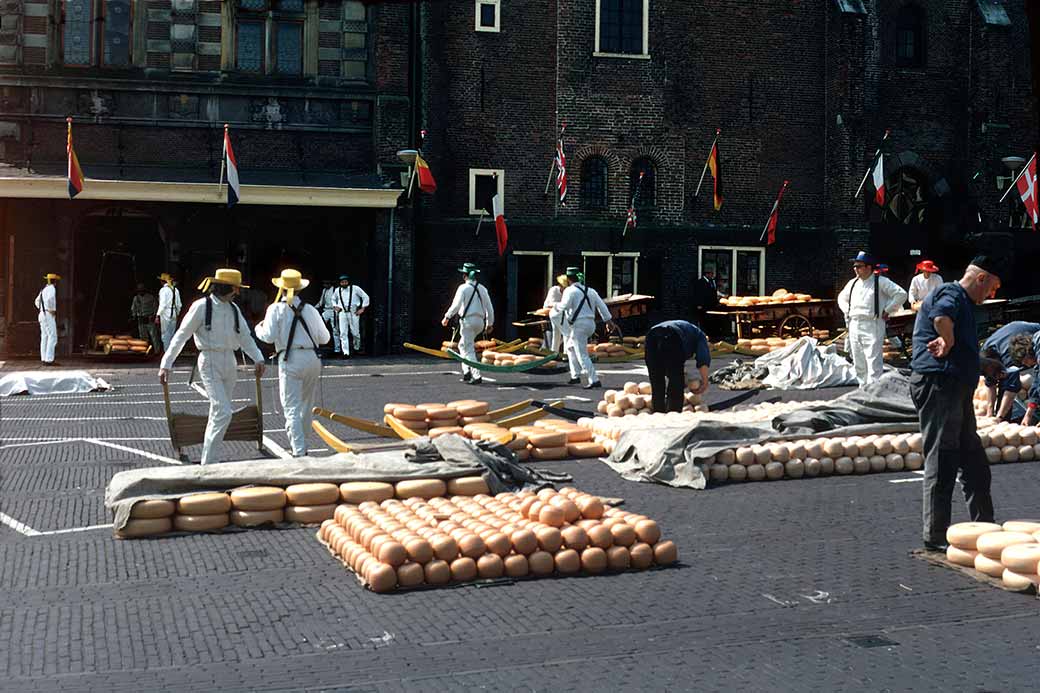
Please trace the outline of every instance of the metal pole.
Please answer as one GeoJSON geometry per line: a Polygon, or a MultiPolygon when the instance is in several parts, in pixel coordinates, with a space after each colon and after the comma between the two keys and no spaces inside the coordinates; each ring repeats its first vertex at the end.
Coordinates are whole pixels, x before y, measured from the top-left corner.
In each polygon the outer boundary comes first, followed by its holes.
{"type": "Polygon", "coordinates": [[[881,143],[876,150],[872,160],[872,164],[865,173],[854,196],[854,199],[858,198],[868,178],[873,171],[885,141],[889,138],[890,130],[886,128],[886,130],[881,143]]]}
{"type": "Polygon", "coordinates": [[[998,202],[1003,202],[1011,191],[1016,187],[1018,180],[1029,168],[1036,156],[1037,156],[1035,151],[1033,155],[1015,178],[1011,185],[998,202]]]}
{"type": "MultiPolygon", "coordinates": [[[[556,153],[554,152],[547,181],[543,195],[548,195],[552,181],[553,175],[557,167],[556,153]]],[[[566,121],[562,125],[556,145],[557,150],[566,128],[566,121]]]]}
{"type": "Polygon", "coordinates": [[[388,248],[388,275],[387,294],[386,317],[386,331],[387,353],[391,352],[393,344],[392,335],[392,331],[393,321],[392,317],[394,250],[395,230],[395,213],[396,209],[392,208],[390,212],[388,248]]]}
{"type": "Polygon", "coordinates": [[[713,151],[721,133],[721,129],[717,128],[715,137],[709,150],[709,155],[705,163],[694,197],[698,199],[704,178],[708,169],[708,165],[710,160],[712,151],[713,151]]]}

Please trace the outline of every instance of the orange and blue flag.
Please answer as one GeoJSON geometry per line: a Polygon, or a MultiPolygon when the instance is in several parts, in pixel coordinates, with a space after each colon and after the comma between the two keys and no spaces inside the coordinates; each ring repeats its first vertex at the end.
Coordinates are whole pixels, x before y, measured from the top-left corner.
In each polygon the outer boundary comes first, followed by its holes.
{"type": "Polygon", "coordinates": [[[73,146],[72,131],[72,120],[71,117],[67,119],[67,181],[69,198],[71,199],[84,190],[84,178],[83,173],[73,146]]]}

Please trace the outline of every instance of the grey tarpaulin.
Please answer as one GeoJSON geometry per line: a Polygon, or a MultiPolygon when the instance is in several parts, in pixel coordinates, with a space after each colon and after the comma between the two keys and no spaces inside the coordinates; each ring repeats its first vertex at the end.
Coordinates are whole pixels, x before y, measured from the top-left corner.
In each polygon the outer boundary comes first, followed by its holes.
{"type": "Polygon", "coordinates": [[[824,431],[833,436],[919,431],[917,413],[909,397],[908,379],[897,371],[886,375],[869,387],[842,395],[829,403],[809,406],[805,410],[778,416],[771,423],[731,424],[706,418],[689,425],[624,432],[611,455],[604,462],[626,479],[686,488],[705,489],[707,480],[698,464],[723,450],[765,442],[801,439],[810,434],[824,431]]]}
{"type": "Polygon", "coordinates": [[[763,379],[764,384],[772,388],[784,390],[791,389],[812,389],[853,385],[857,383],[854,367],[838,354],[835,346],[819,347],[816,340],[810,337],[803,337],[786,347],[759,357],[755,361],[755,367],[768,368],[768,375],[763,379]]]}
{"type": "Polygon", "coordinates": [[[23,394],[36,395],[88,393],[94,391],[110,389],[110,385],[101,378],[96,378],[86,371],[80,370],[19,371],[7,374],[0,379],[0,396],[6,396],[23,394]]]}
{"type": "MultiPolygon", "coordinates": [[[[113,476],[106,489],[105,506],[115,513],[115,527],[118,531],[125,526],[134,504],[142,500],[179,498],[190,493],[224,491],[250,485],[286,486],[297,483],[320,482],[378,481],[393,482],[405,479],[428,478],[446,479],[483,475],[493,493],[509,490],[509,479],[517,479],[518,483],[547,485],[555,480],[569,480],[533,470],[524,478],[525,467],[483,450],[477,455],[475,445],[457,436],[445,436],[442,438],[457,438],[462,444],[446,442],[438,446],[438,456],[420,455],[408,460],[403,450],[376,452],[360,454],[342,453],[326,457],[306,457],[272,460],[252,460],[201,466],[175,466],[122,471],[113,476]]],[[[429,439],[419,438],[412,445],[420,451],[429,446],[429,439]]]]}
{"type": "Polygon", "coordinates": [[[500,444],[472,441],[457,435],[445,435],[432,440],[420,439],[415,444],[415,458],[435,454],[444,459],[459,463],[468,463],[475,462],[485,467],[487,471],[485,478],[493,494],[516,489],[537,491],[554,483],[571,481],[572,477],[568,474],[536,469],[532,467],[520,464],[514,452],[500,444]]]}

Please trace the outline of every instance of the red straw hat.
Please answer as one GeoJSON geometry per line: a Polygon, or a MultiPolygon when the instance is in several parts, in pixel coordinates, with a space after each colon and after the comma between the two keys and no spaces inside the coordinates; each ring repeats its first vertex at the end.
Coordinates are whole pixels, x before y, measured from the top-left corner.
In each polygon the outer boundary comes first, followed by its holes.
{"type": "Polygon", "coordinates": [[[933,273],[937,273],[939,271],[939,267],[931,260],[924,260],[917,264],[916,269],[919,271],[925,271],[933,273]]]}

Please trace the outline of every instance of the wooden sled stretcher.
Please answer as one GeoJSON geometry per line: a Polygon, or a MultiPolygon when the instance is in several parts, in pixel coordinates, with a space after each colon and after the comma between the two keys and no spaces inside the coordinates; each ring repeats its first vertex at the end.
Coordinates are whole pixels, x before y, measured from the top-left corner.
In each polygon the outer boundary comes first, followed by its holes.
{"type": "MultiPolygon", "coordinates": [[[[446,349],[434,349],[407,342],[402,345],[408,349],[427,355],[447,360],[452,358],[446,349]]],[[[516,353],[522,351],[526,346],[526,340],[519,339],[507,342],[495,339],[496,344],[495,351],[502,353],[516,353]]]]}
{"type": "MultiPolygon", "coordinates": [[[[181,460],[187,460],[181,448],[203,443],[209,416],[173,412],[169,392],[169,385],[164,383],[162,387],[171,443],[181,460]]],[[[259,450],[263,451],[263,426],[261,380],[258,374],[255,379],[256,393],[256,405],[248,405],[234,412],[224,437],[223,441],[246,441],[255,442],[259,450]]]]}
{"type": "MultiPolygon", "coordinates": [[[[399,419],[389,415],[385,417],[386,425],[367,420],[336,413],[326,409],[315,407],[312,414],[379,437],[400,440],[407,440],[422,436],[406,427],[399,419]]],[[[487,413],[490,421],[504,428],[527,425],[547,416],[548,412],[540,408],[524,412],[523,410],[533,405],[533,400],[525,400],[487,413]]],[[[321,422],[312,421],[312,428],[331,448],[339,452],[358,451],[361,447],[344,442],[327,429],[321,422]]],[[[550,403],[554,406],[559,406],[563,401],[550,403]]],[[[365,449],[373,449],[365,445],[365,449]]]]}

